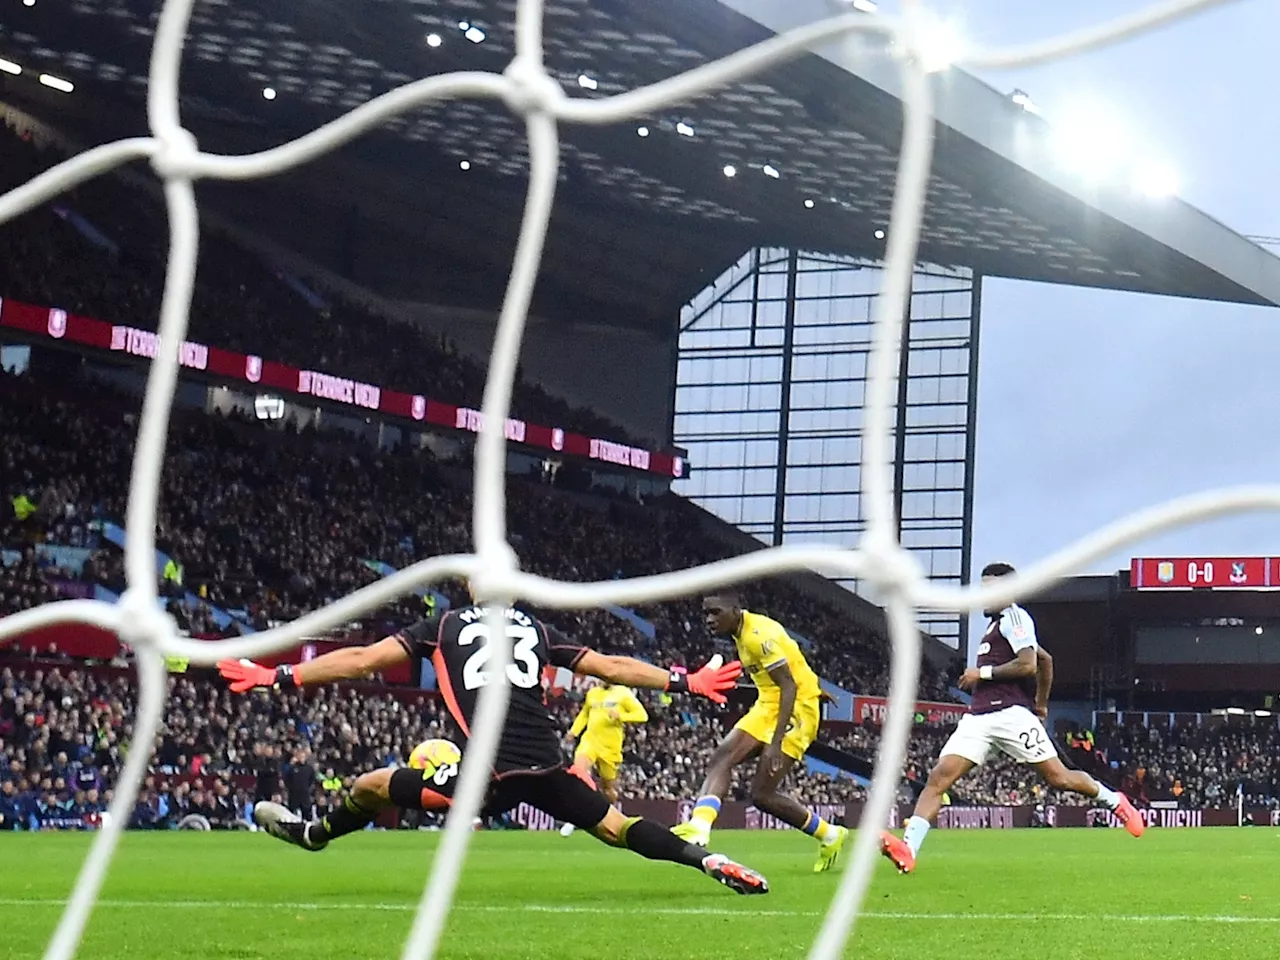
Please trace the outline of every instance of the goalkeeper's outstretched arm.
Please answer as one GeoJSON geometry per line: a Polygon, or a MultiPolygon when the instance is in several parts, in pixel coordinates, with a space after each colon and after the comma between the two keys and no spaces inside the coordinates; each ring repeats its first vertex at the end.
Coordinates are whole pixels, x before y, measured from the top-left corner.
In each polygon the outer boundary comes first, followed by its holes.
{"type": "Polygon", "coordinates": [[[726,702],[725,691],[732,689],[741,673],[741,665],[737,660],[715,668],[709,664],[694,673],[683,673],[673,670],[669,671],[630,657],[605,655],[586,649],[574,668],[577,673],[628,686],[662,690],[669,692],[686,692],[707,697],[718,704],[726,702]]]}
{"type": "Polygon", "coordinates": [[[322,655],[305,663],[267,667],[245,660],[225,660],[218,663],[219,672],[230,682],[233,692],[243,692],[256,687],[297,687],[323,684],[337,681],[362,679],[408,660],[410,655],[396,637],[388,637],[368,646],[341,648],[322,655]]]}

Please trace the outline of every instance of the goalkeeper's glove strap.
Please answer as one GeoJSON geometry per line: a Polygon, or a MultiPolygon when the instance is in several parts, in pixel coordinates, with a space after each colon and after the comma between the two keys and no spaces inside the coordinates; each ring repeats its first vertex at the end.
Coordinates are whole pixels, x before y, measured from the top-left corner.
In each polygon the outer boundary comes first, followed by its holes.
{"type": "Polygon", "coordinates": [[[669,693],[688,693],[688,673],[674,667],[670,669],[666,686],[665,691],[669,693]]]}
{"type": "Polygon", "coordinates": [[[276,669],[276,678],[273,688],[278,691],[282,689],[292,689],[301,686],[300,678],[295,675],[293,666],[288,664],[281,664],[276,669]]]}

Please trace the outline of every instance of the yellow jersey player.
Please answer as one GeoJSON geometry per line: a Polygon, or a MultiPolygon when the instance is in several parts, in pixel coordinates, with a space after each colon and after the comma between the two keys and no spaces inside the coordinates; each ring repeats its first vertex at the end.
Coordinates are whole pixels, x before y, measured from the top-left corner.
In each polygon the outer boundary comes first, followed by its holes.
{"type": "Polygon", "coordinates": [[[744,610],[735,594],[723,593],[707,597],[702,604],[707,626],[714,635],[733,638],[743,669],[748,671],[758,690],[758,700],[716,749],[689,821],[673,829],[680,837],[706,847],[723,798],[729,787],[733,768],[753,757],[760,756],[751,785],[751,800],[757,808],[810,835],[821,843],[815,873],[832,868],[848,836],[847,829],[826,822],[793,798],[778,792],[781,783],[817,737],[822,695],[818,679],[796,644],[781,624],[765,616],[744,610]]]}
{"type": "MultiPolygon", "coordinates": [[[[648,714],[631,689],[622,685],[591,687],[568,734],[568,739],[580,738],[574,754],[573,769],[584,777],[597,776],[600,791],[614,804],[618,803],[618,774],[622,759],[624,724],[648,722],[648,714]]],[[[560,832],[566,837],[572,834],[574,825],[566,823],[560,832]]]]}

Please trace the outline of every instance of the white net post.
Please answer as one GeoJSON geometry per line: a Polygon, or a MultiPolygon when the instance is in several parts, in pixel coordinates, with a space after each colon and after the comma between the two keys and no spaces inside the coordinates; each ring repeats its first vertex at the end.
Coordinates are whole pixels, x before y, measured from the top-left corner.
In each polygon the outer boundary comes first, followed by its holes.
{"type": "MultiPolygon", "coordinates": [[[[1010,602],[1154,532],[1231,513],[1280,508],[1280,486],[1264,485],[1203,493],[1144,510],[1088,537],[1000,584],[959,589],[931,584],[895,538],[889,450],[896,357],[921,225],[931,154],[930,72],[948,68],[927,45],[927,19],[915,0],[904,0],[904,21],[848,10],[648,87],[597,100],[570,99],[542,65],[542,0],[518,0],[515,58],[503,74],[462,72],[416,81],[388,93],[296,140],[250,156],[202,154],[178,117],[179,65],[193,0],[167,0],[162,7],[153,47],[147,105],[151,134],[88,150],[0,197],[0,222],[5,222],[83,181],[134,159],[149,158],[162,181],[170,223],[170,252],[159,326],[161,346],[149,375],[130,485],[126,550],[127,591],[117,606],[81,600],[54,603],[0,620],[0,641],[57,623],[85,623],[114,631],[136,651],[140,696],[129,757],[116,788],[109,823],[96,838],[44,957],[67,960],[74,955],[142,780],[165,700],[164,654],[184,656],[197,665],[282,651],[428,582],[465,576],[495,609],[519,596],[551,607],[582,608],[658,601],[764,576],[813,568],[874,583],[886,598],[891,646],[890,706],[862,830],[810,957],[833,960],[844,950],[874,866],[877,827],[886,821],[906,749],[919,660],[918,609],[964,612],[1010,602]],[[550,217],[558,167],[558,122],[601,124],[631,119],[738,80],[853,32],[892,40],[903,71],[904,134],[869,372],[863,470],[869,530],[858,550],[787,545],[689,570],[619,581],[571,584],[520,573],[506,539],[503,434],[526,317],[550,217]],[[499,99],[524,118],[529,139],[530,177],[522,228],[491,358],[475,466],[475,553],[425,560],[286,625],[248,638],[205,643],[177,636],[173,621],[157,606],[154,555],[155,521],[166,434],[196,270],[198,218],[192,183],[202,177],[236,180],[267,176],[314,159],[405,110],[430,101],[463,97],[499,99]]],[[[459,788],[404,955],[415,960],[432,957],[447,916],[509,699],[506,671],[511,646],[503,630],[493,630],[492,682],[482,691],[459,788]]],[[[1000,50],[956,51],[955,63],[995,69],[1043,63],[1125,38],[1227,0],[1166,0],[1144,10],[1051,40],[1000,50]]]]}

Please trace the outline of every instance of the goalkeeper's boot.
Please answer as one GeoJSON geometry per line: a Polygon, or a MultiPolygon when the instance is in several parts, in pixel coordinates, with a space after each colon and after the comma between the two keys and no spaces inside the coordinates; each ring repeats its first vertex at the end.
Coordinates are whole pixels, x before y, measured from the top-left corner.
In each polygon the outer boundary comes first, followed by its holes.
{"type": "Polygon", "coordinates": [[[1137,838],[1142,836],[1145,830],[1145,823],[1140,813],[1125,794],[1119,793],[1120,803],[1114,812],[1125,828],[1133,837],[1137,838]]]}
{"type": "Polygon", "coordinates": [[[736,892],[743,895],[766,894],[769,889],[766,879],[760,874],[719,854],[710,854],[703,860],[702,867],[705,873],[736,892]]]}
{"type": "Polygon", "coordinates": [[[835,832],[834,836],[829,840],[820,844],[818,858],[813,867],[813,872],[817,873],[829,871],[835,864],[850,833],[846,827],[838,826],[833,828],[835,832]]]}
{"type": "Polygon", "coordinates": [[[314,824],[303,820],[291,811],[280,804],[268,801],[262,801],[254,804],[253,817],[256,824],[274,837],[309,851],[320,851],[327,845],[328,840],[313,840],[312,836],[314,824]]]}
{"type": "Polygon", "coordinates": [[[709,829],[696,820],[691,820],[672,827],[670,832],[689,843],[706,848],[709,842],[709,829]]]}
{"type": "Polygon", "coordinates": [[[883,832],[881,836],[881,854],[894,863],[900,873],[907,874],[914,870],[916,858],[909,845],[902,839],[888,832],[883,832]]]}

